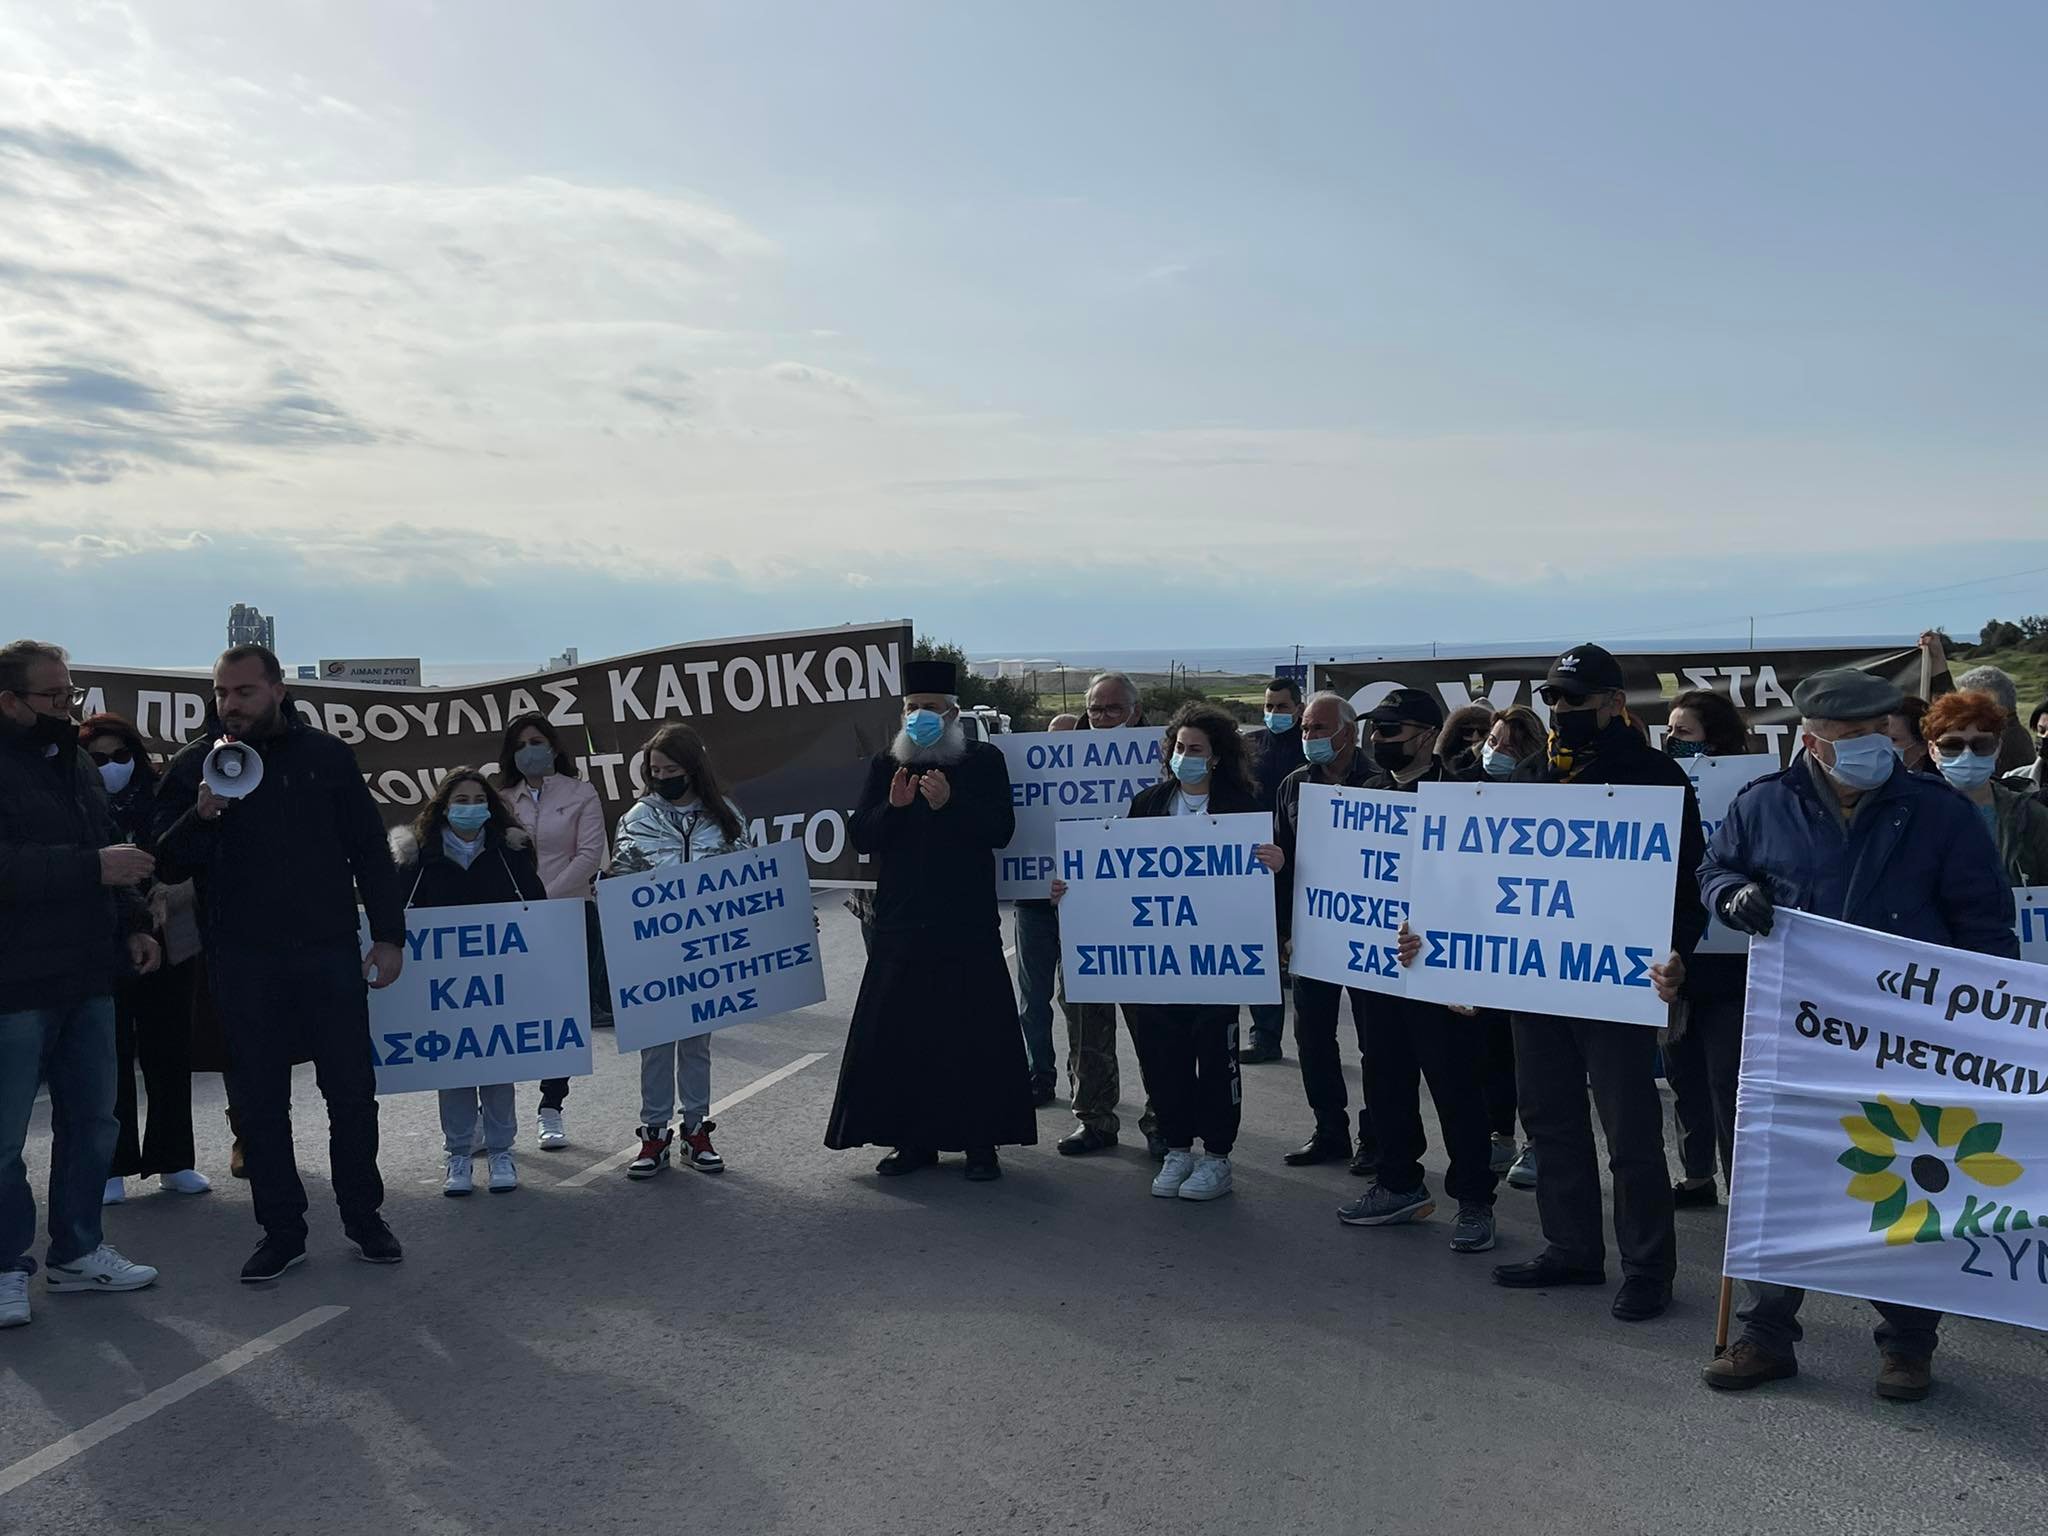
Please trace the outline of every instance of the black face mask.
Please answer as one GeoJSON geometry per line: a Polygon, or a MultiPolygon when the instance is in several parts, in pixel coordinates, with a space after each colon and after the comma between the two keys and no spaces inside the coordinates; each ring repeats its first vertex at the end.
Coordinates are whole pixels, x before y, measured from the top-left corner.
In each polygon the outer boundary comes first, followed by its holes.
{"type": "Polygon", "coordinates": [[[1591,744],[1599,734],[1598,711],[1593,709],[1555,711],[1552,717],[1552,726],[1562,747],[1572,750],[1581,749],[1591,744]]]}
{"type": "Polygon", "coordinates": [[[1385,771],[1398,773],[1411,765],[1414,759],[1413,744],[1407,742],[1374,740],[1372,744],[1373,757],[1385,771]]]}
{"type": "Polygon", "coordinates": [[[78,724],[67,716],[51,716],[38,711],[32,725],[26,729],[29,737],[38,744],[76,750],[78,743],[78,724]]]}
{"type": "Polygon", "coordinates": [[[2048,764],[2048,735],[2044,735],[2039,739],[2037,751],[2041,761],[2048,764]]]}
{"type": "Polygon", "coordinates": [[[680,800],[690,794],[690,779],[685,775],[677,775],[668,778],[652,780],[652,787],[658,796],[670,801],[680,800]]]}

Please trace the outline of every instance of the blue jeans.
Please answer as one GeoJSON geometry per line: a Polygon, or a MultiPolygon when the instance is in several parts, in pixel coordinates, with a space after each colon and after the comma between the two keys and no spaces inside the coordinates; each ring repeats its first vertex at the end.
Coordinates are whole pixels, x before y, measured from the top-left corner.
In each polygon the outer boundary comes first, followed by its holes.
{"type": "Polygon", "coordinates": [[[1014,908],[1018,992],[1020,1000],[1019,1024],[1024,1040],[1029,1071],[1033,1079],[1051,1079],[1057,1076],[1052,1025],[1055,980],[1060,962],[1060,941],[1057,911],[1049,902],[1018,901],[1014,908]]]}
{"type": "Polygon", "coordinates": [[[50,1089],[52,1130],[48,1262],[65,1265],[92,1253],[102,1242],[101,1201],[120,1128],[115,1112],[116,1070],[114,1005],[111,995],[100,995],[63,1007],[0,1014],[0,1270],[36,1271],[31,1255],[37,1215],[22,1156],[39,1080],[47,1079],[50,1089]]]}

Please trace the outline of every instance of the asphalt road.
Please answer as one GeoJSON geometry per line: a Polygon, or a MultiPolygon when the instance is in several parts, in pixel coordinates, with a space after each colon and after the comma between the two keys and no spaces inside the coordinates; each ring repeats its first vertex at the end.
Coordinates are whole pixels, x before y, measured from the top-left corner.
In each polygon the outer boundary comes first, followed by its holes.
{"type": "MultiPolygon", "coordinates": [[[[1279,1159],[1308,1126],[1294,1060],[1248,1069],[1235,1195],[1207,1206],[1151,1199],[1141,1145],[1074,1163],[1052,1153],[1069,1120],[1059,1105],[1041,1112],[1039,1146],[1007,1151],[1000,1184],[966,1184],[957,1159],[904,1181],[879,1180],[870,1153],[829,1153],[820,1143],[861,954],[850,919],[825,903],[832,1002],[716,1038],[714,1098],[824,1052],[719,1116],[728,1174],[564,1182],[627,1146],[638,1105],[636,1068],[600,1036],[598,1076],[573,1088],[568,1151],[531,1151],[532,1089],[522,1089],[522,1191],[444,1200],[435,1107],[425,1094],[384,1101],[385,1212],[408,1249],[401,1267],[364,1266],[344,1244],[324,1181],[323,1123],[309,1071],[298,1084],[301,1161],[313,1199],[312,1260],[277,1284],[244,1288],[235,1276],[256,1238],[245,1186],[228,1179],[218,1079],[196,1083],[207,1197],[138,1194],[108,1215],[109,1240],[164,1272],[158,1287],[128,1296],[49,1296],[34,1282],[35,1322],[0,1341],[0,1531],[446,1532],[998,1533],[1729,1532],[2012,1532],[2037,1526],[2048,1489],[2048,1340],[2015,1328],[1960,1320],[1945,1329],[1936,1396],[1912,1407],[1875,1400],[1868,1309],[1831,1297],[1810,1300],[1801,1379],[1745,1397],[1710,1395],[1696,1375],[1710,1351],[1722,1217],[1681,1212],[1679,1302],[1663,1320],[1632,1326],[1610,1320],[1608,1292],[1510,1293],[1486,1283],[1490,1264],[1536,1251],[1533,1197],[1503,1190],[1498,1256],[1452,1255],[1447,1220],[1377,1232],[1342,1228],[1333,1211],[1360,1186],[1340,1168],[1287,1170],[1279,1159]]],[[[40,1199],[49,1145],[45,1107],[31,1132],[30,1163],[40,1199]]]]}

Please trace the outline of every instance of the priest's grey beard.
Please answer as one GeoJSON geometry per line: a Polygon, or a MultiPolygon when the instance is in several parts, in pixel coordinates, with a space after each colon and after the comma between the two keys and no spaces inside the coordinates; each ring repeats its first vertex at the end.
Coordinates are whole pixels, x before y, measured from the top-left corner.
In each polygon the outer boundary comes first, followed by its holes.
{"type": "Polygon", "coordinates": [[[955,763],[966,755],[966,734],[963,726],[957,718],[947,724],[940,739],[930,747],[918,747],[910,738],[906,729],[900,730],[890,747],[890,755],[900,765],[906,767],[946,766],[955,763]]]}

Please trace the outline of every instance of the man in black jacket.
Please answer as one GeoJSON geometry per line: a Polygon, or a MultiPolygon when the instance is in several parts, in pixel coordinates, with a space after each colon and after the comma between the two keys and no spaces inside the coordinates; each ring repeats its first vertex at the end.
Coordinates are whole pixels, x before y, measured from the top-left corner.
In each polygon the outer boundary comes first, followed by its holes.
{"type": "Polygon", "coordinates": [[[36,1211],[22,1156],[39,1080],[47,1078],[51,1096],[50,1234],[47,1284],[52,1291],[132,1291],[154,1282],[157,1270],[129,1262],[102,1241],[101,1196],[117,1140],[115,1023],[112,993],[117,972],[149,973],[160,959],[137,889],[155,863],[145,850],[118,844],[98,773],[79,751],[73,711],[79,701],[63,650],[43,642],[19,641],[0,647],[0,930],[7,938],[0,946],[0,1328],[27,1324],[36,1211]]]}
{"type": "MultiPolygon", "coordinates": [[[[1246,743],[1259,793],[1260,809],[1274,810],[1281,784],[1305,764],[1301,686],[1289,677],[1274,677],[1266,686],[1263,710],[1264,726],[1248,734],[1246,743]]],[[[1238,1053],[1242,1063],[1253,1064],[1280,1060],[1286,1016],[1285,994],[1280,1003],[1250,1006],[1250,1040],[1238,1053]]]]}
{"type": "Polygon", "coordinates": [[[382,824],[350,747],[302,720],[290,706],[275,655],[250,645],[225,652],[214,669],[215,710],[222,730],[260,753],[264,771],[254,791],[230,801],[214,794],[201,777],[213,740],[210,733],[181,750],[167,771],[158,799],[158,854],[167,880],[195,877],[211,984],[230,1050],[229,1093],[238,1121],[257,1219],[267,1234],[241,1273],[245,1282],[274,1279],[305,1257],[307,1199],[295,1162],[290,1121],[293,1061],[311,1058],[329,1114],[332,1182],[346,1233],[365,1261],[395,1264],[403,1251],[378,1213],[385,1195],[377,1167],[377,1107],[365,985],[383,987],[397,978],[402,962],[403,904],[382,824]],[[366,959],[360,951],[356,907],[359,892],[373,942],[366,959]]]}
{"type": "MultiPolygon", "coordinates": [[[[1612,1312],[1624,1322],[1654,1318],[1668,1307],[1677,1259],[1672,1190],[1665,1154],[1662,1103],[1655,1083],[1658,1032],[1640,1025],[1516,1012],[1513,1022],[1521,1114],[1541,1170],[1536,1199],[1547,1249],[1536,1259],[1495,1269],[1495,1282],[1513,1288],[1605,1284],[1602,1200],[1587,1095],[1588,1082],[1604,1130],[1615,1191],[1615,1236],[1624,1275],[1612,1312]]],[[[1662,995],[1675,988],[1707,924],[1696,877],[1705,845],[1696,797],[1682,766],[1652,748],[1628,717],[1626,683],[1620,664],[1605,650],[1589,643],[1566,653],[1553,663],[1538,697],[1552,711],[1549,757],[1527,763],[1516,779],[1561,784],[1669,785],[1685,791],[1678,851],[1671,961],[1652,969],[1662,995]]]]}
{"type": "MultiPolygon", "coordinates": [[[[1378,1152],[1363,1075],[1371,994],[1298,974],[1293,979],[1296,1043],[1304,1090],[1315,1119],[1314,1132],[1301,1147],[1284,1155],[1286,1165],[1303,1166],[1350,1159],[1353,1174],[1370,1175],[1377,1163],[1378,1152]],[[1355,1156],[1348,1116],[1348,1098],[1338,1039],[1339,1012],[1348,995],[1361,1061],[1361,1100],[1355,1156]]],[[[1286,855],[1278,880],[1278,926],[1285,960],[1290,944],[1302,788],[1306,783],[1363,788],[1379,770],[1358,743],[1357,712],[1342,695],[1325,691],[1310,699],[1302,712],[1301,731],[1306,762],[1282,781],[1275,797],[1274,841],[1286,855]]]]}
{"type": "MultiPolygon", "coordinates": [[[[1339,1210],[1345,1225],[1372,1227],[1411,1223],[1435,1211],[1420,1159],[1427,1145],[1419,1100],[1425,1080],[1436,1109],[1448,1163],[1444,1189],[1459,1203],[1449,1245],[1459,1253],[1479,1253],[1495,1247],[1494,1204],[1499,1175],[1493,1170],[1483,1074],[1487,1046],[1483,1026],[1472,1012],[1392,994],[1374,993],[1368,999],[1364,1081],[1379,1147],[1372,1183],[1362,1196],[1339,1210]]],[[[1381,770],[1364,787],[1411,794],[1418,783],[1444,781],[1448,776],[1436,746],[1446,717],[1441,701],[1432,692],[1395,688],[1370,712],[1371,750],[1381,770]]]]}

